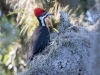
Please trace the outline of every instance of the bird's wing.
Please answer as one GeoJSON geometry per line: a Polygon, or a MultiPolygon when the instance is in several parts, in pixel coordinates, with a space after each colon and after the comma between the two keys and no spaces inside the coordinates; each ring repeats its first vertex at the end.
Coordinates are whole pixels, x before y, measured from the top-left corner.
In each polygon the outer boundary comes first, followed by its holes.
{"type": "Polygon", "coordinates": [[[47,44],[43,42],[47,42],[46,41],[48,42],[49,38],[47,37],[49,37],[49,33],[47,28],[44,27],[39,30],[35,31],[32,37],[29,47],[29,58],[36,54],[37,53],[38,53],[41,48],[42,48],[43,44],[47,44]]]}

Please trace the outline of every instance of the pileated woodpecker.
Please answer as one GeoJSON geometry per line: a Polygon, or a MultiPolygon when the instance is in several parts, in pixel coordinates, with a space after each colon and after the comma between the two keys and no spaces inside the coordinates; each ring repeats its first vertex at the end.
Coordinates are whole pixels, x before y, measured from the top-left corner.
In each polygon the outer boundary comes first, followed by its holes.
{"type": "Polygon", "coordinates": [[[44,9],[40,8],[35,8],[34,11],[35,16],[36,16],[39,21],[39,26],[35,31],[32,36],[29,47],[29,58],[28,56],[29,60],[33,60],[34,55],[40,52],[49,44],[50,38],[50,34],[49,30],[46,25],[45,19],[49,16],[53,15],[52,14],[48,14],[44,9]]]}

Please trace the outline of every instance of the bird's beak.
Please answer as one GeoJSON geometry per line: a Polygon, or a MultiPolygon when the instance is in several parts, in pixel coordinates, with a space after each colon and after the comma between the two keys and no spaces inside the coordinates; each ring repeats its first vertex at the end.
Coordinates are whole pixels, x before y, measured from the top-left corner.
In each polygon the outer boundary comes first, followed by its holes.
{"type": "Polygon", "coordinates": [[[48,18],[49,17],[53,16],[53,14],[49,13],[47,13],[48,18]]]}

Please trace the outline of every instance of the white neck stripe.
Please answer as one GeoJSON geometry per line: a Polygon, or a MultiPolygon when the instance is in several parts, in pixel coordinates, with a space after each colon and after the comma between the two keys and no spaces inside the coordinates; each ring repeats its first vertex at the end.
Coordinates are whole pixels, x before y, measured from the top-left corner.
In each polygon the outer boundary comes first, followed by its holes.
{"type": "Polygon", "coordinates": [[[45,18],[46,18],[48,14],[46,14],[40,17],[39,18],[41,22],[42,26],[46,26],[45,23],[45,18]]]}

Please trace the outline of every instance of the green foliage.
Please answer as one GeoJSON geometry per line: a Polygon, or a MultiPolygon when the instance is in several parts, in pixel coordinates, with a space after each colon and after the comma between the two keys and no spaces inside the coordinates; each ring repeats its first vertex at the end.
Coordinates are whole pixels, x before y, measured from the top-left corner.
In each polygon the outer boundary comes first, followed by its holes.
{"type": "Polygon", "coordinates": [[[87,9],[87,4],[88,0],[80,0],[80,5],[81,7],[80,12],[84,12],[85,13],[87,9]]]}
{"type": "Polygon", "coordinates": [[[52,7],[54,6],[55,2],[54,0],[42,0],[43,7],[47,10],[48,10],[52,7]]]}
{"type": "Polygon", "coordinates": [[[0,39],[1,45],[2,48],[6,47],[7,48],[9,44],[12,44],[12,42],[16,42],[16,39],[18,42],[18,38],[19,34],[18,35],[19,31],[16,27],[16,23],[15,25],[13,17],[10,21],[12,22],[9,22],[5,16],[3,16],[0,22],[1,32],[1,33],[0,37],[1,35],[0,39]],[[5,47],[3,47],[3,46],[4,46],[5,47]]]}
{"type": "Polygon", "coordinates": [[[55,28],[53,28],[54,31],[58,33],[60,32],[55,28]]]}
{"type": "Polygon", "coordinates": [[[7,67],[10,65],[6,66],[6,65],[9,58],[9,53],[12,49],[14,47],[13,43],[16,42],[20,41],[19,38],[19,30],[16,26],[16,23],[14,22],[14,18],[11,18],[9,21],[5,15],[3,15],[2,19],[0,21],[0,29],[1,27],[0,32],[1,30],[0,35],[0,65],[3,65],[1,66],[0,67],[1,70],[2,68],[2,72],[0,72],[0,75],[7,75],[11,75],[12,71],[8,70],[7,69],[7,67]],[[8,71],[5,72],[6,69],[8,71]],[[8,73],[9,71],[9,74],[8,73]]]}

